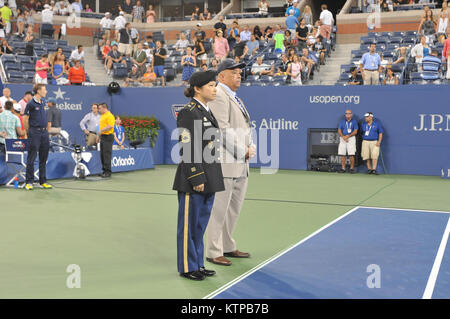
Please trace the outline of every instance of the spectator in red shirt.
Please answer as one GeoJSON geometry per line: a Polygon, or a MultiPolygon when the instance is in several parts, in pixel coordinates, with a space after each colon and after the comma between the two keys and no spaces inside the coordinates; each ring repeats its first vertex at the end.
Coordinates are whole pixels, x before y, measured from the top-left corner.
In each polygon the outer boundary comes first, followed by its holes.
{"type": "Polygon", "coordinates": [[[20,120],[21,126],[21,128],[24,133],[24,135],[18,135],[18,138],[21,139],[26,139],[27,137],[26,130],[24,129],[23,118],[21,115],[21,111],[22,107],[20,104],[16,103],[13,106],[12,113],[17,116],[20,120]]]}
{"type": "Polygon", "coordinates": [[[69,80],[72,85],[82,85],[83,82],[85,82],[85,73],[83,68],[79,60],[76,60],[74,66],[69,69],[69,80]]]}

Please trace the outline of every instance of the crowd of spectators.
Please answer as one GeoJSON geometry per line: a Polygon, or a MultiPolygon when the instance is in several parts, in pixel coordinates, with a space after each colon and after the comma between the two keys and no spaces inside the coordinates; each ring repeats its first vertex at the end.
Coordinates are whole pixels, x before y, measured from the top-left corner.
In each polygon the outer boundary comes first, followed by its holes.
{"type": "Polygon", "coordinates": [[[403,71],[409,81],[414,80],[409,78],[410,74],[415,72],[420,74],[421,80],[438,80],[444,78],[450,79],[450,63],[448,58],[450,47],[450,26],[448,22],[449,15],[447,1],[442,1],[442,7],[439,11],[437,19],[433,16],[433,11],[426,5],[427,1],[422,1],[424,7],[417,31],[414,36],[414,42],[400,43],[392,52],[392,57],[388,60],[383,58],[383,52],[378,52],[377,41],[370,44],[370,50],[362,56],[358,67],[351,68],[348,84],[353,85],[368,85],[375,84],[396,85],[400,84],[400,77],[403,71]],[[394,65],[400,65],[404,68],[399,72],[395,73],[393,69],[394,65]],[[444,77],[445,69],[447,73],[444,77]]]}

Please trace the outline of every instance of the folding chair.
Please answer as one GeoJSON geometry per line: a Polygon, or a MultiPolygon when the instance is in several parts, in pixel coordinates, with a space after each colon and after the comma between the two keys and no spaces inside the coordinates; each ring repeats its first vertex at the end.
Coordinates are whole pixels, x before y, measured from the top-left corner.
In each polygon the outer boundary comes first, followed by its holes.
{"type": "Polygon", "coordinates": [[[14,180],[18,177],[20,184],[22,178],[23,183],[26,179],[24,170],[26,170],[25,157],[24,155],[28,148],[28,140],[14,139],[5,139],[5,158],[6,164],[17,173],[6,183],[6,186],[10,187],[14,185],[14,180]],[[19,168],[16,167],[19,166],[19,168]]]}

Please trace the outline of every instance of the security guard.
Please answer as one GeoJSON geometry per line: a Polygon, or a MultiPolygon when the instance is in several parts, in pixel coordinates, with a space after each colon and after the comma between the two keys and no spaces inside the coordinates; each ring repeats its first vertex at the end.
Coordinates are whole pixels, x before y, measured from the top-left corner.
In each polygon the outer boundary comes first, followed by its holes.
{"type": "Polygon", "coordinates": [[[178,272],[181,276],[193,280],[203,280],[207,276],[213,276],[216,271],[204,269],[204,247],[203,238],[210,216],[216,192],[224,190],[223,178],[220,161],[219,147],[221,140],[218,124],[214,116],[207,106],[208,102],[215,99],[216,91],[216,73],[212,71],[201,71],[193,74],[189,81],[190,86],[185,91],[185,95],[193,100],[179,112],[177,119],[177,126],[180,134],[179,141],[181,159],[177,169],[173,189],[178,191],[179,209],[178,214],[177,249],[178,272]]]}
{"type": "Polygon", "coordinates": [[[26,190],[33,190],[34,176],[34,164],[38,151],[39,153],[39,183],[42,189],[52,189],[51,185],[47,183],[46,176],[46,165],[49,152],[49,135],[47,129],[47,120],[46,113],[44,108],[45,104],[43,100],[46,97],[47,91],[45,84],[36,84],[33,89],[34,97],[30,100],[26,106],[24,114],[24,124],[25,128],[28,132],[28,152],[26,172],[26,190]]]}

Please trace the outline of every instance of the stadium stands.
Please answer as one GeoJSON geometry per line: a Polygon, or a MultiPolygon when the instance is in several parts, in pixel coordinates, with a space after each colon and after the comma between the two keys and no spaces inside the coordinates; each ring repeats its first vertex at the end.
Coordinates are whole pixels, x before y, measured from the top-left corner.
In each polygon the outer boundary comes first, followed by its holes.
{"type": "MultiPolygon", "coordinates": [[[[14,54],[6,54],[1,57],[0,62],[5,72],[6,78],[7,81],[13,83],[32,83],[35,72],[35,62],[44,54],[48,54],[56,51],[58,47],[62,47],[63,53],[67,59],[69,58],[71,53],[75,48],[74,46],[69,46],[66,40],[57,40],[46,38],[40,39],[38,38],[33,40],[33,56],[25,55],[25,50],[26,44],[21,37],[12,36],[7,39],[13,50],[14,54]]],[[[51,84],[51,71],[48,74],[48,80],[51,84]]],[[[86,78],[88,83],[89,76],[86,73],[86,78]]]]}
{"type": "MultiPolygon", "coordinates": [[[[399,80],[399,84],[436,84],[449,83],[444,77],[445,63],[442,67],[437,77],[432,77],[426,72],[419,72],[421,67],[411,58],[410,51],[420,41],[417,31],[407,31],[403,32],[369,32],[367,35],[360,38],[360,50],[352,50],[350,63],[341,65],[341,74],[335,85],[346,85],[350,76],[350,69],[353,65],[359,68],[360,60],[364,53],[368,52],[368,48],[371,43],[375,43],[377,52],[383,55],[399,80]],[[394,64],[395,59],[401,46],[407,48],[407,58],[405,63],[394,64]]],[[[439,57],[442,55],[443,45],[436,42],[430,45],[430,50],[436,49],[439,57]]],[[[385,72],[380,75],[380,82],[385,76],[385,72]]]]}

